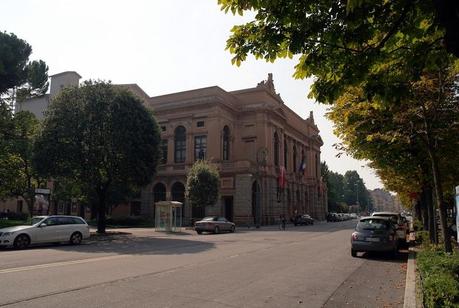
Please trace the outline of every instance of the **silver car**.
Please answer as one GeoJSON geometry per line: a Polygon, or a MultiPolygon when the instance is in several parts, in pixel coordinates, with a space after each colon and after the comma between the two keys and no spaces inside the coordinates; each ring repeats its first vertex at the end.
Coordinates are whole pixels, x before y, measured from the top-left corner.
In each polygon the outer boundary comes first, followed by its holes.
{"type": "Polygon", "coordinates": [[[68,242],[72,244],[77,245],[81,243],[83,239],[87,239],[90,235],[89,226],[83,218],[75,216],[65,216],[58,215],[54,216],[41,216],[33,217],[30,225],[26,225],[11,227],[0,229],[0,246],[13,246],[14,248],[21,249],[27,248],[30,244],[45,243],[49,243],[68,242]]]}
{"type": "Polygon", "coordinates": [[[393,221],[388,217],[370,216],[372,217],[364,217],[360,219],[351,237],[351,254],[353,257],[357,257],[357,252],[390,252],[394,255],[398,250],[396,228],[393,221]]]}
{"type": "Polygon", "coordinates": [[[232,233],[235,232],[235,224],[229,221],[224,217],[212,216],[208,216],[210,217],[206,217],[201,220],[196,222],[195,225],[195,230],[199,235],[203,232],[208,232],[219,233],[222,231],[228,231],[232,233]]]}

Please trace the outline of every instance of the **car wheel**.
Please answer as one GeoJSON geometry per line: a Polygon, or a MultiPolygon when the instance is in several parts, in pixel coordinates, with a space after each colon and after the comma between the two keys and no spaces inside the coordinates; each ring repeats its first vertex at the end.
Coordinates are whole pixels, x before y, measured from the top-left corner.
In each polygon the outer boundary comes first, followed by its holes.
{"type": "Polygon", "coordinates": [[[216,234],[220,233],[220,229],[217,225],[214,230],[215,235],[216,234]]]}
{"type": "Polygon", "coordinates": [[[231,233],[234,233],[235,231],[235,226],[232,226],[230,230],[231,233]]]}
{"type": "Polygon", "coordinates": [[[202,235],[202,231],[200,230],[195,232],[198,232],[196,233],[200,235],[201,233],[202,235]]]}
{"type": "Polygon", "coordinates": [[[353,257],[357,257],[357,251],[353,249],[351,249],[351,256],[353,257]]]}
{"type": "Polygon", "coordinates": [[[14,248],[19,249],[23,249],[27,248],[30,244],[30,237],[24,234],[19,234],[15,239],[13,244],[14,248]]]}
{"type": "Polygon", "coordinates": [[[75,245],[77,245],[81,244],[82,240],[82,234],[79,232],[75,232],[71,235],[70,240],[70,244],[75,245]]]}

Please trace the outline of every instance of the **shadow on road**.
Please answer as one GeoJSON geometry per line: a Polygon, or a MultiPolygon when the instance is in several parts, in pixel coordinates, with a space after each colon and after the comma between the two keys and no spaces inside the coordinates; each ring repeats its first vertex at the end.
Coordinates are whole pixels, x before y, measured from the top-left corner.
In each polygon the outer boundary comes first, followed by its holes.
{"type": "Polygon", "coordinates": [[[113,253],[120,254],[143,255],[174,255],[198,253],[215,248],[215,244],[196,240],[188,240],[172,238],[158,238],[123,235],[106,240],[94,241],[87,241],[80,245],[61,244],[39,245],[28,248],[28,250],[41,249],[45,249],[61,251],[68,251],[84,253],[113,253]]]}
{"type": "Polygon", "coordinates": [[[367,260],[372,261],[384,262],[399,263],[406,263],[408,258],[409,252],[408,250],[399,250],[399,251],[396,255],[392,255],[389,253],[387,253],[365,252],[361,257],[367,260]]]}
{"type": "Polygon", "coordinates": [[[264,226],[257,228],[253,226],[238,226],[236,232],[239,233],[244,233],[257,231],[272,232],[299,232],[303,233],[312,232],[329,233],[347,229],[352,230],[355,228],[357,221],[345,221],[347,222],[324,223],[320,223],[312,225],[304,226],[295,226],[292,224],[287,224],[286,229],[282,231],[278,225],[264,226]]]}

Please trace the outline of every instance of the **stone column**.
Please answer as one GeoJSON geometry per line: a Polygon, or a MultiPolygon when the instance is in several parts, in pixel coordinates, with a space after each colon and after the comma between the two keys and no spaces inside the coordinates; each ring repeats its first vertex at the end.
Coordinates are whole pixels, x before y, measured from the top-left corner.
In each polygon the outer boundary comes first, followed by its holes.
{"type": "Polygon", "coordinates": [[[234,207],[234,222],[237,224],[246,224],[248,223],[253,224],[252,209],[252,174],[237,174],[235,177],[235,182],[234,207]]]}

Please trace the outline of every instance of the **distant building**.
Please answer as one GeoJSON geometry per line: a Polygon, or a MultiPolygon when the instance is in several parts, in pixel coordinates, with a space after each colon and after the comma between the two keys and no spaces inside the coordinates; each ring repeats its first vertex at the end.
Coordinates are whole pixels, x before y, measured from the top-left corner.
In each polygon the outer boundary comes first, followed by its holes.
{"type": "MultiPolygon", "coordinates": [[[[326,188],[320,173],[320,149],[323,143],[311,112],[308,118],[303,119],[285,105],[279,94],[275,92],[272,76],[270,73],[268,79],[259,83],[256,87],[228,92],[216,86],[154,97],[150,97],[136,84],[117,85],[127,88],[144,101],[146,107],[152,109],[161,129],[163,158],[152,183],[143,189],[140,198],[125,205],[119,205],[112,208],[112,216],[143,215],[154,216],[154,203],[163,200],[174,200],[183,202],[182,216],[184,224],[190,223],[192,219],[210,215],[221,215],[240,224],[271,224],[278,220],[280,214],[289,217],[307,212],[317,219],[324,219],[327,211],[326,188]],[[207,159],[218,167],[221,177],[221,197],[217,204],[204,210],[190,207],[185,197],[186,173],[197,159],[207,159]]],[[[49,94],[17,104],[16,111],[29,110],[42,120],[51,99],[65,86],[77,86],[81,77],[75,72],[65,72],[51,76],[51,88],[49,94]]],[[[53,206],[59,212],[78,214],[88,212],[71,202],[53,206]]]]}
{"type": "Polygon", "coordinates": [[[78,86],[81,76],[77,73],[73,71],[67,71],[61,73],[55,74],[50,76],[51,81],[50,86],[50,93],[41,96],[28,99],[22,102],[18,102],[15,106],[15,112],[24,111],[28,111],[34,114],[39,120],[43,120],[45,116],[44,113],[47,109],[50,103],[51,99],[55,97],[64,87],[74,86],[78,86]]]}
{"type": "Polygon", "coordinates": [[[401,203],[397,196],[392,195],[390,192],[383,189],[379,189],[369,190],[368,190],[373,201],[373,205],[374,211],[388,211],[399,212],[402,210],[401,205],[401,203]]]}

